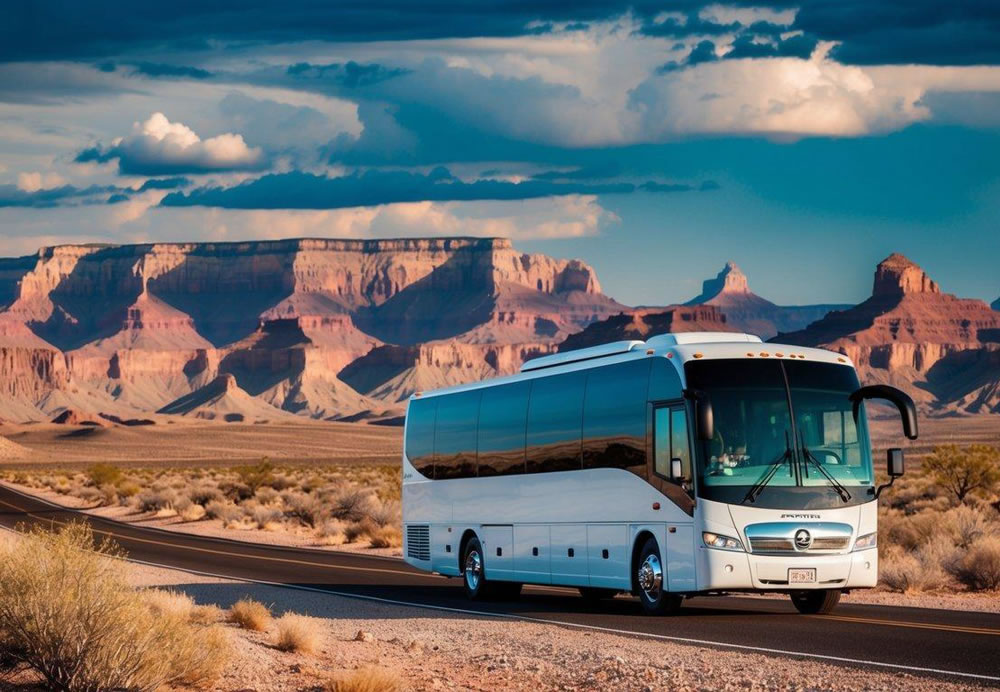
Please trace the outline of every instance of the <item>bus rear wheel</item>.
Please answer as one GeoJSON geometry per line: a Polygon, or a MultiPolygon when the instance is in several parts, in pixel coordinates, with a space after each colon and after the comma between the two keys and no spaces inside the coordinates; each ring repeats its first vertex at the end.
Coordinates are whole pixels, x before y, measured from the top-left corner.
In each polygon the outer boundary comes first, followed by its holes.
{"type": "Polygon", "coordinates": [[[463,558],[463,582],[465,593],[470,600],[485,600],[488,596],[490,590],[487,583],[485,572],[484,555],[479,538],[473,537],[468,540],[463,558]]]}
{"type": "Polygon", "coordinates": [[[682,600],[682,596],[665,591],[665,575],[660,561],[658,543],[651,535],[645,542],[634,567],[634,581],[637,587],[637,594],[644,610],[647,614],[654,615],[672,614],[678,611],[682,600]]]}
{"type": "Polygon", "coordinates": [[[796,591],[790,593],[792,603],[801,614],[825,614],[831,612],[839,602],[842,591],[834,589],[824,589],[822,590],[796,591]]]}

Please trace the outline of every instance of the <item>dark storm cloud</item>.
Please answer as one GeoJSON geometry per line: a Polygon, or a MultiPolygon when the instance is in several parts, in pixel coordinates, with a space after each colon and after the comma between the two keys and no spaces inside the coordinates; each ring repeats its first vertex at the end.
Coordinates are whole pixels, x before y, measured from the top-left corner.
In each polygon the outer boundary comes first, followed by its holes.
{"type": "Polygon", "coordinates": [[[342,64],[338,63],[319,65],[302,62],[290,65],[285,73],[295,81],[320,81],[352,89],[361,86],[367,86],[395,76],[407,73],[407,70],[386,67],[378,64],[361,64],[351,61],[342,64]]]}
{"type": "Polygon", "coordinates": [[[109,194],[113,195],[122,194],[122,189],[115,186],[91,186],[84,188],[68,185],[50,189],[45,189],[29,192],[9,184],[0,186],[0,208],[7,207],[23,207],[46,208],[84,203],[103,203],[109,194]]]}
{"type": "MultiPolygon", "coordinates": [[[[43,59],[90,59],[148,51],[193,52],[218,49],[220,43],[326,41],[363,41],[523,35],[556,30],[564,22],[567,30],[578,30],[590,22],[619,18],[630,11],[642,23],[641,33],[660,36],[716,36],[723,33],[746,31],[760,34],[765,28],[736,27],[700,18],[699,12],[715,0],[681,0],[671,3],[594,1],[574,4],[551,0],[528,3],[511,3],[458,0],[447,3],[416,3],[405,0],[347,0],[336,3],[298,3],[246,0],[237,7],[226,0],[176,0],[166,12],[160,5],[101,0],[84,3],[67,0],[4,3],[0,13],[0,61],[43,59]],[[658,22],[654,19],[663,11],[681,13],[687,21],[670,18],[658,22]]],[[[834,55],[841,61],[853,63],[1000,64],[1000,3],[990,0],[947,2],[936,0],[737,0],[720,4],[737,7],[800,8],[793,27],[811,37],[841,42],[834,55]]]]}
{"type": "Polygon", "coordinates": [[[132,74],[137,74],[150,77],[170,77],[200,79],[206,79],[213,76],[212,72],[199,68],[191,66],[165,64],[148,62],[139,62],[133,64],[132,74]]]}
{"type": "MultiPolygon", "coordinates": [[[[472,182],[464,182],[456,178],[445,168],[439,167],[426,174],[398,171],[381,171],[375,170],[334,178],[299,172],[272,174],[230,188],[210,187],[195,189],[188,193],[171,193],[162,200],[161,206],[209,206],[236,209],[330,209],[404,202],[439,201],[521,200],[575,194],[629,194],[639,188],[631,183],[600,184],[566,183],[532,180],[517,183],[499,180],[480,179],[472,182]]],[[[651,182],[647,190],[661,192],[681,190],[672,186],[668,189],[651,182]]],[[[696,189],[688,184],[683,190],[696,189]]]]}

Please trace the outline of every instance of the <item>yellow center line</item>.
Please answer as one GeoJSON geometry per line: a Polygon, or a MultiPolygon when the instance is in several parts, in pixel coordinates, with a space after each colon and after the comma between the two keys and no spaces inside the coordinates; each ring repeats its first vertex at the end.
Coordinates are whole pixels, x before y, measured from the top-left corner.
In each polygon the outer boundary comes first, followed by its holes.
{"type": "Polygon", "coordinates": [[[963,633],[989,635],[995,636],[1000,635],[1000,630],[989,628],[914,622],[908,621],[892,621],[870,618],[835,615],[811,615],[810,618],[869,624],[945,631],[963,633]]]}
{"type": "MultiPolygon", "coordinates": [[[[249,555],[242,553],[198,547],[119,534],[94,528],[94,533],[128,541],[134,541],[142,543],[211,554],[255,560],[259,560],[304,566],[318,567],[326,569],[395,574],[442,580],[443,576],[422,572],[412,572],[381,568],[360,567],[328,564],[306,560],[268,556],[249,555]]],[[[0,504],[14,509],[34,519],[62,525],[66,523],[52,518],[38,516],[22,508],[4,501],[0,500],[0,504]]]]}

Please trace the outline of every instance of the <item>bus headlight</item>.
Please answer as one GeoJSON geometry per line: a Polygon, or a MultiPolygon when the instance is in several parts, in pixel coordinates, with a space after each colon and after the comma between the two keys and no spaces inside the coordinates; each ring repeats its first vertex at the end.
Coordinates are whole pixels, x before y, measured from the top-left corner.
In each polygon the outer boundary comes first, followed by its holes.
{"type": "Polygon", "coordinates": [[[875,533],[871,533],[858,537],[855,542],[854,547],[855,551],[877,547],[877,532],[875,533]]]}
{"type": "Polygon", "coordinates": [[[703,541],[707,547],[726,550],[739,551],[744,550],[741,542],[735,538],[710,532],[703,532],[703,541]]]}

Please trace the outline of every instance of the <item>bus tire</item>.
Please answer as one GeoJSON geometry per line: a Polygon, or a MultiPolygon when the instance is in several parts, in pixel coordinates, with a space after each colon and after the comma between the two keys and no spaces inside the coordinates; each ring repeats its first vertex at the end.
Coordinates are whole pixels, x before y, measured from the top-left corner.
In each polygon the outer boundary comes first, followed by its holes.
{"type": "Polygon", "coordinates": [[[462,563],[463,586],[467,597],[471,600],[485,600],[489,598],[491,590],[491,585],[487,583],[484,556],[484,552],[478,538],[473,536],[466,542],[462,563]]]}
{"type": "Polygon", "coordinates": [[[645,612],[650,615],[662,615],[675,613],[680,607],[682,596],[664,591],[666,576],[662,568],[658,543],[654,537],[649,536],[645,542],[634,567],[634,580],[637,587],[637,594],[645,612]]]}
{"type": "Polygon", "coordinates": [[[823,589],[815,590],[794,591],[790,593],[791,600],[796,609],[803,614],[825,614],[830,612],[838,605],[841,595],[841,591],[837,589],[823,589]]]}
{"type": "Polygon", "coordinates": [[[594,587],[577,587],[582,598],[588,601],[594,602],[602,600],[606,600],[614,598],[620,591],[614,589],[594,587]]]}

